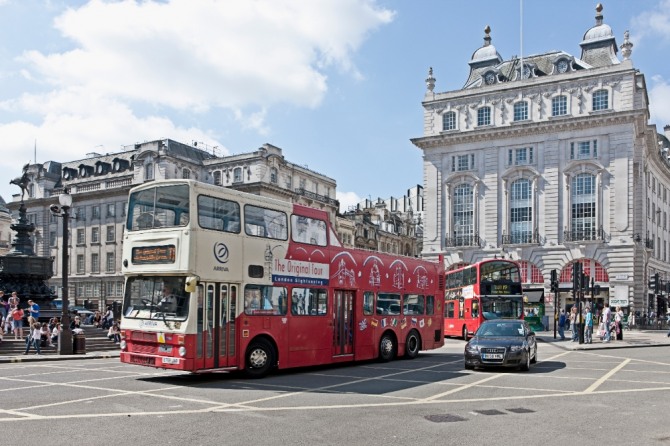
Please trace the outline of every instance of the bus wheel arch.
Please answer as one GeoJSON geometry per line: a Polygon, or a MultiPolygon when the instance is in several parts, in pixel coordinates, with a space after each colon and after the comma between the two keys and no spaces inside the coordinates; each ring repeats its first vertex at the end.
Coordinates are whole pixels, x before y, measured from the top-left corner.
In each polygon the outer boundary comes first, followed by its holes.
{"type": "Polygon", "coordinates": [[[383,333],[380,339],[379,344],[379,360],[382,362],[387,362],[395,358],[397,349],[397,339],[394,333],[390,330],[383,333]]]}
{"type": "Polygon", "coordinates": [[[405,357],[409,359],[413,359],[417,357],[421,348],[422,344],[421,337],[417,330],[413,329],[408,333],[406,338],[405,345],[405,357]]]}
{"type": "Polygon", "coordinates": [[[248,377],[253,378],[261,378],[268,374],[271,369],[275,368],[278,362],[278,356],[276,346],[272,340],[263,336],[259,336],[251,341],[246,349],[244,370],[248,377]]]}

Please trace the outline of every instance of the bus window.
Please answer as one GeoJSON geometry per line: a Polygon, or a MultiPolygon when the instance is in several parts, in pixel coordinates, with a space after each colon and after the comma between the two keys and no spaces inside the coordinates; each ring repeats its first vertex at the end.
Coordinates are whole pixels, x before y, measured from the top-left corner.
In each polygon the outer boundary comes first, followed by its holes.
{"type": "Polygon", "coordinates": [[[285,213],[266,208],[250,205],[245,205],[244,210],[244,218],[245,232],[247,235],[267,238],[281,240],[287,240],[288,236],[288,220],[285,213]]]}
{"type": "Polygon", "coordinates": [[[363,314],[366,315],[371,315],[373,314],[374,302],[374,295],[373,293],[368,291],[364,293],[363,302],[363,314]]]}
{"type": "Polygon", "coordinates": [[[377,314],[390,315],[399,315],[401,308],[400,303],[401,299],[399,294],[379,293],[377,299],[377,314]]]}
{"type": "Polygon", "coordinates": [[[314,288],[293,288],[291,298],[291,315],[325,315],[327,312],[327,290],[314,288]]]}
{"type": "Polygon", "coordinates": [[[285,301],[287,292],[286,288],[269,286],[253,285],[246,285],[244,292],[244,310],[246,315],[286,315],[286,307],[285,301]]]}
{"type": "Polygon", "coordinates": [[[189,185],[183,185],[175,185],[163,186],[147,189],[132,193],[129,197],[127,221],[127,228],[132,231],[143,229],[149,229],[161,227],[172,227],[186,225],[189,220],[189,185]]]}
{"type": "Polygon", "coordinates": [[[404,304],[403,308],[404,314],[417,315],[424,315],[424,305],[425,301],[423,295],[409,294],[404,296],[404,304]]]}
{"type": "Polygon", "coordinates": [[[435,314],[434,311],[434,296],[426,296],[426,315],[431,315],[435,314]]]}
{"type": "Polygon", "coordinates": [[[446,303],[445,308],[445,317],[447,318],[451,318],[455,317],[455,303],[454,301],[450,301],[446,303]]]}
{"type": "Polygon", "coordinates": [[[291,221],[292,225],[291,230],[291,236],[293,241],[321,246],[327,246],[326,229],[326,225],[324,221],[307,217],[295,215],[291,215],[291,221]]]}
{"type": "Polygon", "coordinates": [[[479,305],[478,301],[474,300],[473,300],[471,305],[472,307],[471,317],[474,318],[478,318],[479,316],[479,305]]]}
{"type": "Polygon", "coordinates": [[[240,229],[240,208],[238,203],[228,200],[205,196],[198,196],[198,222],[201,228],[210,229],[226,232],[239,233],[240,229]]]}

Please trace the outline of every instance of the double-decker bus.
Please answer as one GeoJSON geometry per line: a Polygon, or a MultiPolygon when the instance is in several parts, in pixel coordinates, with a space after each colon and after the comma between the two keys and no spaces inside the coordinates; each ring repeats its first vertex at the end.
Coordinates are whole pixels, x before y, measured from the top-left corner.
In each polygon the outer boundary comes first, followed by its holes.
{"type": "Polygon", "coordinates": [[[399,356],[414,358],[421,351],[443,346],[444,263],[343,247],[333,231],[326,211],[189,180],[161,180],[136,187],[130,190],[122,262],[126,282],[121,325],[121,362],[191,372],[218,370],[245,370],[250,377],[261,377],[275,368],[288,368],[374,359],[387,361],[399,356]]]}
{"type": "Polygon", "coordinates": [[[466,340],[477,330],[482,322],[488,319],[505,318],[518,319],[523,318],[523,298],[520,272],[518,264],[512,261],[500,259],[482,261],[445,273],[445,299],[444,314],[445,318],[444,331],[445,336],[459,336],[466,340]]]}

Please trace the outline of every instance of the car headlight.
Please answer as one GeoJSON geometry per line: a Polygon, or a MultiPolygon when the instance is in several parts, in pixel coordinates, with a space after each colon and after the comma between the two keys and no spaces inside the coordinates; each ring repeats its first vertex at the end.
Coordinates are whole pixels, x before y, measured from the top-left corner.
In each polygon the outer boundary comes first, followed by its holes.
{"type": "Polygon", "coordinates": [[[523,346],[521,345],[511,345],[510,347],[510,351],[513,352],[515,352],[523,349],[523,346]]]}
{"type": "Polygon", "coordinates": [[[479,346],[476,344],[466,344],[465,350],[470,353],[478,353],[479,351],[479,346]]]}

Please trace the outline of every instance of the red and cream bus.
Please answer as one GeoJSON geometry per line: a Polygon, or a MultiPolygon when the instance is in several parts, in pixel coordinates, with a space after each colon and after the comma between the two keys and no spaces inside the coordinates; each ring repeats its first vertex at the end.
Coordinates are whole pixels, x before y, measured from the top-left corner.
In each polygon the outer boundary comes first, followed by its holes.
{"type": "Polygon", "coordinates": [[[191,372],[239,369],[256,378],[275,368],[288,368],[374,359],[387,361],[399,356],[415,358],[421,350],[440,348],[444,343],[442,308],[444,292],[444,263],[342,247],[325,211],[189,180],[164,180],[145,184],[130,190],[123,246],[123,271],[126,283],[122,319],[121,362],[191,372]]]}
{"type": "Polygon", "coordinates": [[[496,259],[483,261],[446,272],[445,283],[444,332],[445,336],[459,336],[466,339],[476,331],[484,320],[502,318],[518,319],[523,318],[523,299],[521,278],[518,264],[509,260],[496,259]]]}

